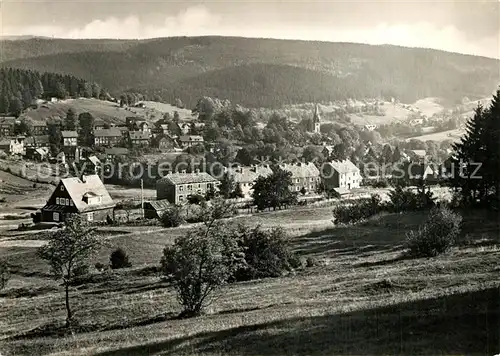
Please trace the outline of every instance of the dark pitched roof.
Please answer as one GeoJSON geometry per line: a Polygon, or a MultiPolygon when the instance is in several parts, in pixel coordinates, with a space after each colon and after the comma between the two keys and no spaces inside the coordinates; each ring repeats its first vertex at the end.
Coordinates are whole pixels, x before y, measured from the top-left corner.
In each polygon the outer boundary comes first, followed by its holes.
{"type": "Polygon", "coordinates": [[[292,178],[300,178],[319,177],[320,175],[319,169],[312,163],[308,163],[306,164],[302,163],[300,164],[284,164],[280,165],[280,168],[286,171],[288,171],[292,173],[292,178]]]}
{"type": "Polygon", "coordinates": [[[60,132],[63,138],[76,138],[78,137],[78,133],[75,131],[68,131],[64,130],[60,132]]]}
{"type": "Polygon", "coordinates": [[[122,133],[120,129],[116,128],[108,128],[110,129],[105,129],[95,130],[94,132],[94,136],[97,137],[121,137],[122,135],[122,133]]]}
{"type": "Polygon", "coordinates": [[[217,179],[205,172],[200,172],[198,173],[175,173],[167,174],[164,178],[160,179],[157,183],[168,183],[176,185],[179,184],[202,183],[217,182],[217,179]]]}

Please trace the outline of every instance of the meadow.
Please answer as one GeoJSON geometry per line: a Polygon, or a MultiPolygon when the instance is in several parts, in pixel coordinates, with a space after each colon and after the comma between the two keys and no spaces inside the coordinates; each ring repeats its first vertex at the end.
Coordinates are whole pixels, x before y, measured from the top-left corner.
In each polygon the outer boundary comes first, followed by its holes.
{"type": "Polygon", "coordinates": [[[314,265],[279,278],[229,284],[220,290],[204,316],[192,319],[177,319],[180,310],[172,287],[155,272],[163,247],[187,232],[188,226],[171,229],[156,227],[136,227],[108,238],[108,245],[91,261],[107,263],[111,249],[119,245],[129,253],[133,268],[106,272],[94,272],[87,282],[73,288],[71,297],[78,322],[75,336],[56,336],[64,320],[64,300],[61,287],[49,277],[47,266],[36,257],[35,249],[27,247],[0,248],[0,258],[6,258],[15,270],[8,288],[0,293],[0,353],[7,355],[257,355],[408,354],[496,354],[500,348],[500,307],[499,226],[497,213],[475,212],[464,213],[463,236],[468,243],[457,247],[448,253],[432,259],[406,259],[402,257],[405,233],[425,220],[426,212],[378,215],[363,223],[351,226],[332,226],[331,207],[264,213],[232,219],[230,223],[260,224],[265,227],[282,226],[289,234],[291,247],[304,259],[309,257],[317,261],[314,265]]]}

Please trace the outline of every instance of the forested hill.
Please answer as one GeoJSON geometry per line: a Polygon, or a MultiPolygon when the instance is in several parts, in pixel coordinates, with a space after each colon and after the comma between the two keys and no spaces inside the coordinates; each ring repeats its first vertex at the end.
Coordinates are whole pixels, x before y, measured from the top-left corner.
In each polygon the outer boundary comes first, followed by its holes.
{"type": "Polygon", "coordinates": [[[346,96],[361,98],[377,96],[394,97],[404,102],[413,102],[421,98],[431,96],[447,99],[452,103],[467,96],[470,100],[490,95],[500,82],[499,60],[426,49],[419,49],[394,46],[375,46],[359,44],[225,37],[176,37],[139,41],[36,39],[2,42],[4,65],[50,72],[66,73],[100,83],[116,95],[127,90],[161,95],[163,99],[171,102],[178,96],[186,105],[193,106],[199,96],[208,95],[226,98],[250,107],[260,106],[275,107],[291,103],[342,99],[346,96]],[[36,41],[36,50],[29,50],[27,44],[36,41]]]}
{"type": "Polygon", "coordinates": [[[54,73],[40,73],[36,71],[7,68],[0,68],[0,114],[8,114],[17,115],[23,110],[32,105],[34,99],[44,98],[47,99],[54,97],[63,99],[69,97],[91,97],[103,99],[108,98],[108,94],[98,83],[91,83],[79,78],[69,75],[65,75],[54,73]]]}

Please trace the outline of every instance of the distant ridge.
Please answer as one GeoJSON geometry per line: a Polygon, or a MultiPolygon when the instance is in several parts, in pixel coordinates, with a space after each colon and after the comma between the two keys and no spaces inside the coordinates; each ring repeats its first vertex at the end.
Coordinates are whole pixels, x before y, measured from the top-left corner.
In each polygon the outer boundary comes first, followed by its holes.
{"type": "Polygon", "coordinates": [[[0,62],[4,66],[68,74],[100,83],[117,96],[126,91],[135,91],[158,95],[169,103],[179,97],[188,106],[193,106],[200,95],[209,95],[227,99],[251,107],[277,107],[292,103],[341,100],[347,95],[359,99],[370,97],[396,98],[403,102],[410,103],[424,97],[438,97],[454,103],[466,97],[472,100],[488,96],[500,83],[499,60],[483,57],[459,54],[437,50],[387,45],[373,45],[350,43],[212,36],[195,37],[175,37],[138,40],[90,39],[85,40],[33,38],[23,40],[3,41],[0,62]]]}

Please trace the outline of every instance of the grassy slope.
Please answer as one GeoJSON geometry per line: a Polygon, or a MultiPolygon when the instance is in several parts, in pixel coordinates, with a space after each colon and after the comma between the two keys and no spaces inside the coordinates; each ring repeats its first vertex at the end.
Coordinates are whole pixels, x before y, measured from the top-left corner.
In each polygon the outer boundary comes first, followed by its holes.
{"type": "MultiPolygon", "coordinates": [[[[7,353],[34,355],[53,353],[72,355],[154,355],[256,355],[299,354],[303,355],[360,354],[494,354],[500,345],[499,302],[500,271],[498,265],[498,226],[495,217],[468,213],[464,230],[474,239],[481,239],[483,246],[455,249],[450,253],[433,259],[398,260],[406,230],[417,226],[425,218],[424,214],[385,215],[355,227],[311,229],[309,233],[293,239],[293,245],[303,256],[316,256],[325,265],[308,269],[295,276],[236,284],[225,287],[209,310],[210,314],[196,319],[176,320],[171,318],[180,311],[172,290],[156,277],[118,273],[110,280],[84,286],[73,292],[72,300],[80,322],[90,330],[99,330],[64,338],[33,338],[5,343],[0,349],[7,353]],[[497,245],[488,245],[487,238],[496,240],[497,245]]],[[[30,279],[17,273],[14,279],[23,281],[33,289],[44,287],[34,298],[0,298],[0,327],[5,335],[15,335],[64,317],[63,299],[54,282],[42,280],[44,267],[29,249],[19,250],[27,270],[41,270],[30,279]]],[[[132,263],[136,264],[149,258],[149,263],[156,263],[161,246],[183,230],[174,229],[153,239],[137,234],[132,238],[120,237],[118,242],[131,252],[132,263]],[[139,249],[144,252],[140,256],[135,254],[139,249]],[[148,257],[146,251],[156,251],[148,257]]],[[[259,222],[274,223],[278,221],[286,228],[290,222],[303,214],[283,212],[261,216],[259,222]]],[[[311,212],[309,216],[320,222],[327,217],[326,209],[318,209],[318,213],[311,212]]],[[[0,251],[2,255],[11,255],[12,251],[0,251]]]]}

